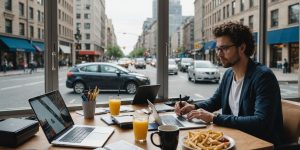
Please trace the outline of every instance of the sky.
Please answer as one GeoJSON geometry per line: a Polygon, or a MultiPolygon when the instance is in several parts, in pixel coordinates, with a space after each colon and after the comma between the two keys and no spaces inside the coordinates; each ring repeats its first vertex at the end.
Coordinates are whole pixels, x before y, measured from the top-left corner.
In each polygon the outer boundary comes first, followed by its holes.
{"type": "MultiPolygon", "coordinates": [[[[142,31],[143,22],[148,18],[152,18],[152,0],[106,0],[106,13],[108,18],[113,20],[112,21],[117,39],[118,44],[123,51],[125,55],[128,55],[132,50],[137,41],[139,35],[141,35],[142,31]]],[[[183,16],[194,16],[194,0],[180,0],[182,7],[182,12],[183,16]]]]}

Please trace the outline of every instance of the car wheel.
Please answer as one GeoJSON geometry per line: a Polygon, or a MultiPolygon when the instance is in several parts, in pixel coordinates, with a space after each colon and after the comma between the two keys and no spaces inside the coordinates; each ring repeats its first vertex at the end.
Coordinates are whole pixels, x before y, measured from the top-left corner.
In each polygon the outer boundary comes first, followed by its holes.
{"type": "Polygon", "coordinates": [[[194,76],[194,81],[193,79],[194,83],[198,83],[197,82],[195,75],[194,76]]]}
{"type": "Polygon", "coordinates": [[[175,75],[178,75],[178,72],[176,72],[175,75]]]}
{"type": "Polygon", "coordinates": [[[136,93],[137,87],[136,83],[132,82],[128,82],[126,85],[126,90],[128,94],[132,94],[136,93]]]}
{"type": "Polygon", "coordinates": [[[74,92],[78,94],[82,93],[84,91],[85,87],[84,83],[80,81],[78,81],[74,83],[73,88],[74,92]]]}
{"type": "Polygon", "coordinates": [[[188,74],[188,81],[191,81],[191,77],[189,76],[189,72],[188,74]]]}

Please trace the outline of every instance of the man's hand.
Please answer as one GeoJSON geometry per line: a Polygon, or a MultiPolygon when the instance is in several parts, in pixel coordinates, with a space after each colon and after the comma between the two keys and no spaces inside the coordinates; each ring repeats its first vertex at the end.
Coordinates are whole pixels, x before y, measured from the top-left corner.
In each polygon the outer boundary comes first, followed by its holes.
{"type": "Polygon", "coordinates": [[[192,120],[194,118],[200,119],[208,123],[212,122],[213,121],[213,117],[215,116],[214,114],[207,111],[203,109],[199,109],[197,110],[192,110],[192,111],[188,113],[187,118],[188,120],[192,120]]]}
{"type": "Polygon", "coordinates": [[[181,105],[180,102],[176,102],[175,107],[175,113],[178,115],[182,115],[186,114],[195,109],[195,106],[184,101],[181,101],[181,105]]]}

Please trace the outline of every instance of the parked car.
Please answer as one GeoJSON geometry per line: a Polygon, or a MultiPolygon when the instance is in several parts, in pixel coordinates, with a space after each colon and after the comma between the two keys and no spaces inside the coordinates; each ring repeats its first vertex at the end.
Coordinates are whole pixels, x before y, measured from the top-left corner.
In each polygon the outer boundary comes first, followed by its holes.
{"type": "Polygon", "coordinates": [[[146,63],[144,59],[145,58],[138,58],[135,60],[135,64],[134,65],[136,69],[139,68],[146,69],[146,63]]]}
{"type": "Polygon", "coordinates": [[[191,63],[193,64],[189,66],[188,71],[188,79],[189,81],[193,80],[196,84],[197,81],[214,81],[217,83],[219,82],[220,78],[220,72],[218,68],[213,64],[209,61],[198,60],[191,63]]]}
{"type": "Polygon", "coordinates": [[[129,61],[131,60],[128,58],[120,58],[118,61],[118,65],[122,66],[123,67],[128,68],[130,63],[129,61]]]}
{"type": "Polygon", "coordinates": [[[178,67],[175,61],[175,59],[169,59],[168,62],[168,74],[173,74],[177,75],[178,73],[178,67]]]}
{"type": "Polygon", "coordinates": [[[99,63],[91,63],[79,64],[73,67],[67,74],[66,87],[73,88],[75,93],[81,93],[87,89],[92,89],[96,87],[99,87],[101,91],[109,90],[109,91],[113,90],[118,92],[119,86],[122,91],[125,91],[130,94],[134,94],[136,91],[138,86],[143,85],[150,85],[150,81],[149,78],[142,74],[134,73],[116,64],[108,63],[103,63],[97,62],[99,63]]]}
{"type": "Polygon", "coordinates": [[[180,62],[178,64],[179,70],[183,72],[186,72],[188,67],[189,66],[190,66],[193,61],[193,59],[191,58],[181,58],[180,62]]]}

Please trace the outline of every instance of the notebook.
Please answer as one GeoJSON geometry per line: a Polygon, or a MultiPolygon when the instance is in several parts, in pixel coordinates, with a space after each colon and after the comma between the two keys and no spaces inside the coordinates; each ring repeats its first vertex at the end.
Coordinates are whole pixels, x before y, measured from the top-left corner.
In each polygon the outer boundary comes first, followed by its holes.
{"type": "MultiPolygon", "coordinates": [[[[160,85],[158,84],[156,85],[147,85],[139,86],[133,100],[132,99],[132,104],[147,104],[147,100],[148,100],[153,103],[154,103],[155,100],[157,96],[158,91],[160,87],[160,85]]],[[[161,103],[159,104],[155,104],[156,109],[158,112],[167,111],[173,111],[174,109],[174,108],[165,104],[161,103]]]]}
{"type": "Polygon", "coordinates": [[[54,145],[67,146],[80,147],[93,148],[102,147],[106,142],[112,134],[114,132],[114,128],[108,127],[93,126],[81,125],[75,125],[62,97],[59,91],[55,91],[45,94],[29,99],[30,106],[34,112],[45,135],[49,143],[54,145]]]}
{"type": "Polygon", "coordinates": [[[153,104],[149,101],[148,100],[148,105],[152,111],[152,114],[154,118],[156,123],[159,125],[176,125],[180,128],[178,129],[187,129],[198,128],[202,128],[206,127],[206,125],[204,121],[197,119],[193,119],[192,121],[188,121],[184,116],[178,116],[174,113],[170,114],[159,115],[156,109],[153,104]]]}

